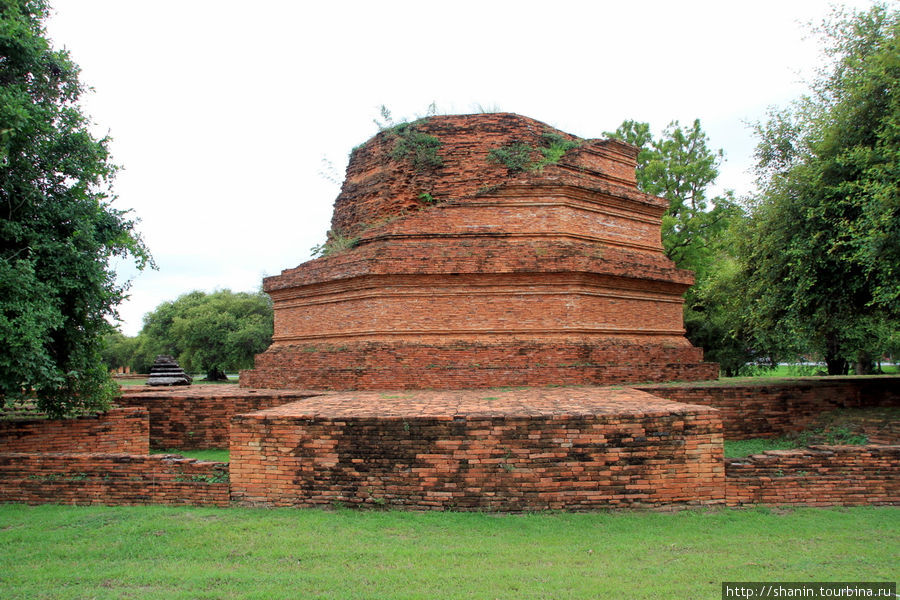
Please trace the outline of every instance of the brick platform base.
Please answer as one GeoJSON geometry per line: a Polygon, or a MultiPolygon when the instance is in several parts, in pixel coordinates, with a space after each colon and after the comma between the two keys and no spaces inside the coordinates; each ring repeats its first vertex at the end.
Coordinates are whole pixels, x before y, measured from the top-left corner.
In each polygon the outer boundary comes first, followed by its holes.
{"type": "Polygon", "coordinates": [[[360,505],[436,509],[521,511],[551,509],[579,510],[613,506],[650,506],[666,504],[722,504],[725,500],[721,422],[715,409],[669,401],[635,390],[589,388],[489,390],[332,394],[235,417],[232,425],[230,465],[232,500],[245,504],[273,506],[360,505]]]}

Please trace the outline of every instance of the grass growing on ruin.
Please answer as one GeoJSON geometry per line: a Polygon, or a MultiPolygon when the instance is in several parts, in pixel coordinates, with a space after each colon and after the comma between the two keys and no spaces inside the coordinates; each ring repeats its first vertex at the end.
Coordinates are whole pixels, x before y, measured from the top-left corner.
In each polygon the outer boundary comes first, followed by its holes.
{"type": "Polygon", "coordinates": [[[781,437],[767,438],[756,438],[744,440],[724,440],[724,454],[726,458],[737,458],[759,453],[769,450],[793,449],[822,444],[829,445],[859,445],[867,443],[867,437],[842,427],[835,428],[811,428],[798,434],[794,434],[781,437]]]}
{"type": "Polygon", "coordinates": [[[150,454],[179,454],[187,458],[193,458],[204,461],[229,462],[230,458],[230,453],[228,449],[196,449],[192,450],[170,449],[153,449],[150,454]]]}
{"type": "Polygon", "coordinates": [[[724,454],[726,458],[740,458],[770,450],[779,450],[801,448],[814,445],[859,445],[869,443],[897,443],[897,430],[892,426],[900,420],[900,407],[868,407],[864,408],[838,409],[820,414],[805,430],[777,437],[724,441],[724,454]],[[870,427],[876,437],[883,441],[870,441],[867,436],[865,426],[870,427]]]}
{"type": "Polygon", "coordinates": [[[758,454],[768,450],[777,450],[794,449],[799,447],[796,442],[782,437],[776,438],[757,438],[742,440],[724,440],[724,454],[725,458],[743,458],[754,454],[758,454]]]}
{"type": "Polygon", "coordinates": [[[556,598],[719,598],[721,580],[792,581],[889,581],[896,577],[896,557],[900,552],[900,508],[704,510],[676,512],[606,512],[582,514],[495,515],[476,513],[430,513],[152,507],[82,507],[1,505],[0,514],[0,597],[5,599],[128,598],[166,599],[269,598],[556,598]]]}

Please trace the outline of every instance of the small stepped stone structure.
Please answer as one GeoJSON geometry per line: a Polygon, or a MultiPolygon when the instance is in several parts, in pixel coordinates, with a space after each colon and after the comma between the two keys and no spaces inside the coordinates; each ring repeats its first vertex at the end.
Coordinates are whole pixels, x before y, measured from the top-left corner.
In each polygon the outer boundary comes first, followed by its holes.
{"type": "Polygon", "coordinates": [[[167,355],[158,355],[152,365],[147,383],[150,386],[169,386],[192,385],[192,379],[178,364],[174,357],[167,355]]]}

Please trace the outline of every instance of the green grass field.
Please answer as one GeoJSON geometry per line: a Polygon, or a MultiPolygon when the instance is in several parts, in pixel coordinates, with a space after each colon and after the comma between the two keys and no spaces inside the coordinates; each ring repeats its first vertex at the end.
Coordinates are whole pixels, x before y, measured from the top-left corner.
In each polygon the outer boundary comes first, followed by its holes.
{"type": "Polygon", "coordinates": [[[721,581],[894,581],[900,547],[900,508],[689,510],[672,513],[635,511],[562,514],[497,515],[478,513],[424,513],[335,510],[174,508],[170,507],[84,507],[1,505],[0,518],[0,597],[7,599],[143,598],[172,600],[231,598],[275,599],[290,598],[496,598],[509,599],[548,598],[719,599],[721,581]]]}
{"type": "MultiPolygon", "coordinates": [[[[824,365],[800,365],[782,364],[770,370],[762,370],[750,377],[773,378],[787,378],[813,376],[825,370],[824,365]]],[[[900,373],[900,365],[896,365],[882,362],[881,367],[883,374],[895,375],[900,373]]],[[[727,378],[721,378],[725,380],[736,378],[727,378]]]]}

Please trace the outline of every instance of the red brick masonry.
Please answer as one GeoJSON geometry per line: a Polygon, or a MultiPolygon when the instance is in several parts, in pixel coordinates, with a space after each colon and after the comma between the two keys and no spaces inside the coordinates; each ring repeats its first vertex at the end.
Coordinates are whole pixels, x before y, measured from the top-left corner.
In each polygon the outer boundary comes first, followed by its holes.
{"type": "Polygon", "coordinates": [[[755,504],[818,506],[900,504],[900,446],[870,446],[815,446],[804,449],[771,451],[745,458],[726,459],[726,496],[729,505],[755,504]]]}
{"type": "Polygon", "coordinates": [[[822,413],[840,408],[856,408],[900,405],[900,376],[865,376],[861,377],[807,377],[775,382],[750,379],[726,383],[716,382],[698,382],[682,384],[640,386],[636,388],[658,396],[681,402],[706,405],[719,409],[723,423],[725,439],[742,439],[777,436],[787,433],[801,431],[822,413]]]}
{"type": "Polygon", "coordinates": [[[228,448],[231,420],[235,415],[280,405],[303,398],[324,393],[299,390],[249,390],[227,385],[193,385],[188,387],[156,388],[145,386],[130,386],[123,388],[122,395],[117,401],[118,405],[140,407],[148,411],[150,416],[149,437],[150,447],[161,449],[177,448],[182,450],[197,449],[228,448]]]}
{"type": "Polygon", "coordinates": [[[0,452],[19,452],[24,453],[47,452],[108,452],[136,454],[149,454],[149,444],[150,418],[147,410],[139,407],[115,408],[103,414],[64,420],[26,419],[0,420],[0,452]]]}
{"type": "Polygon", "coordinates": [[[210,462],[165,455],[47,453],[37,454],[15,453],[0,453],[0,502],[130,505],[141,504],[172,504],[228,506],[229,500],[228,465],[224,463],[210,462]]]}
{"type": "Polygon", "coordinates": [[[96,418],[55,421],[4,422],[0,458],[0,501],[129,504],[229,504],[229,498],[244,504],[313,506],[341,502],[352,505],[504,510],[568,509],[698,503],[833,504],[900,504],[900,446],[829,447],[773,452],[742,459],[722,459],[720,415],[726,418],[726,431],[749,436],[755,426],[776,434],[838,406],[897,406],[899,377],[854,378],[848,377],[759,384],[696,384],[662,387],[678,399],[694,398],[692,406],[631,389],[573,388],[492,389],[438,392],[372,392],[306,397],[315,392],[287,391],[280,394],[211,386],[153,392],[136,390],[129,397],[145,402],[174,431],[188,422],[208,441],[228,437],[224,415],[257,403],[302,401],[234,418],[232,445],[233,488],[228,485],[226,465],[160,456],[146,456],[148,412],[140,408],[118,409],[96,418]],[[119,434],[129,454],[84,454],[84,448],[114,446],[119,434]],[[20,450],[71,449],[79,452],[34,454],[20,450]],[[215,418],[188,416],[193,409],[215,413],[215,418]],[[721,405],[721,410],[705,407],[701,403],[721,405]],[[796,410],[797,424],[789,417],[796,410]]]}
{"type": "Polygon", "coordinates": [[[478,509],[511,511],[557,509],[579,510],[613,506],[647,506],[663,504],[715,504],[724,502],[721,424],[715,409],[666,401],[638,391],[589,388],[390,393],[360,392],[312,398],[234,418],[231,445],[232,499],[244,504],[274,506],[311,506],[337,504],[467,510],[478,509]]]}

